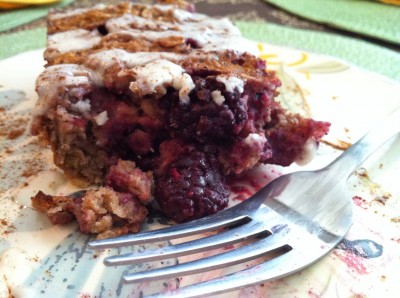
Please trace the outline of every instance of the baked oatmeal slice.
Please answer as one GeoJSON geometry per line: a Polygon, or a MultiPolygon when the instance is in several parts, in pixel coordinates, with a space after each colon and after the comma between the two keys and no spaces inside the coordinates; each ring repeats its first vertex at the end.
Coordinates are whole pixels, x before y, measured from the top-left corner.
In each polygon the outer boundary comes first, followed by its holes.
{"type": "MultiPolygon", "coordinates": [[[[280,83],[274,72],[267,69],[265,62],[254,55],[258,47],[240,36],[240,32],[227,19],[216,19],[184,10],[174,5],[152,5],[124,3],[110,6],[101,5],[90,9],[51,13],[48,18],[49,34],[45,58],[48,64],[35,83],[39,98],[33,114],[31,131],[52,148],[55,163],[71,178],[106,186],[109,191],[131,195],[142,204],[148,204],[153,196],[150,189],[154,185],[156,199],[162,211],[175,220],[181,222],[215,213],[227,206],[229,192],[225,180],[225,175],[239,175],[261,163],[272,163],[286,166],[311,156],[320,139],[329,130],[329,123],[302,118],[285,110],[275,101],[280,83]]],[[[98,233],[91,228],[82,231],[98,233]]]]}

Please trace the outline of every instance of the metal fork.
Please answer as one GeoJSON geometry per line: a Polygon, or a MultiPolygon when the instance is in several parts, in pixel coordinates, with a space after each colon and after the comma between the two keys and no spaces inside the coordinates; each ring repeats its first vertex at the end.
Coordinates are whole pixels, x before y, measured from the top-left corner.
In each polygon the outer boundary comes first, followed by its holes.
{"type": "Polygon", "coordinates": [[[318,260],[334,248],[347,232],[352,223],[353,213],[353,205],[346,186],[347,178],[368,156],[384,143],[400,131],[400,109],[398,109],[325,168],[315,171],[296,172],[278,177],[247,200],[235,206],[208,217],[162,229],[110,239],[91,241],[90,247],[98,249],[124,246],[168,240],[202,233],[213,230],[220,231],[210,236],[153,250],[107,257],[104,261],[107,266],[141,263],[187,255],[227,246],[252,239],[251,243],[213,256],[164,268],[123,275],[123,283],[136,283],[183,276],[225,267],[241,263],[268,255],[267,260],[253,267],[213,279],[165,293],[156,294],[151,297],[175,295],[181,297],[197,297],[226,292],[286,276],[302,269],[318,260]]]}

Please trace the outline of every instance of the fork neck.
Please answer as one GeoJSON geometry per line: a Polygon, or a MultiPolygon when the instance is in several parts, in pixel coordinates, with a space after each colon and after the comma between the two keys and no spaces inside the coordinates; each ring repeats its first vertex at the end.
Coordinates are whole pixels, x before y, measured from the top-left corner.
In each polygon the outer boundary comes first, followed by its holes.
{"type": "Polygon", "coordinates": [[[400,108],[389,115],[384,120],[377,124],[365,135],[361,139],[348,149],[336,160],[329,165],[330,168],[335,168],[340,169],[342,173],[345,173],[347,177],[365,160],[382,145],[400,132],[400,108]]]}

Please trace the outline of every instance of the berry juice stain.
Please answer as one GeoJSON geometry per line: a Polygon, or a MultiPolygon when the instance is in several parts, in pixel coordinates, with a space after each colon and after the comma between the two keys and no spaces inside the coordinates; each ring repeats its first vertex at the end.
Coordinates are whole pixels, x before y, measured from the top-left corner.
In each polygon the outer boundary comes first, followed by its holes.
{"type": "Polygon", "coordinates": [[[363,209],[368,209],[368,206],[366,200],[358,196],[355,196],[351,199],[353,199],[354,204],[358,206],[363,209]]]}
{"type": "Polygon", "coordinates": [[[383,246],[369,239],[351,240],[344,239],[340,242],[336,248],[345,252],[342,254],[337,251],[334,253],[342,259],[347,265],[349,267],[359,274],[367,274],[368,272],[367,268],[364,262],[365,259],[376,258],[382,255],[383,250],[383,246]]]}
{"type": "Polygon", "coordinates": [[[344,239],[338,244],[337,248],[343,250],[350,252],[354,254],[363,258],[369,259],[370,258],[376,258],[382,255],[383,250],[383,246],[371,240],[366,239],[356,240],[350,240],[344,239]]]}

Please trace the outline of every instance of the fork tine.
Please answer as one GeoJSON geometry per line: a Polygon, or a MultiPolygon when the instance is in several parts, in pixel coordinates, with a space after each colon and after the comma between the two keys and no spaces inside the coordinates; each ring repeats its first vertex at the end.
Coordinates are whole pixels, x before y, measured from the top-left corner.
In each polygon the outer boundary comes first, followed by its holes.
{"type": "Polygon", "coordinates": [[[130,253],[122,255],[107,257],[104,261],[105,264],[110,266],[146,262],[176,257],[195,253],[237,243],[247,239],[251,239],[265,233],[270,233],[263,224],[256,221],[253,221],[243,225],[217,234],[202,238],[174,245],[163,247],[159,249],[147,250],[140,253],[130,253]]]}
{"type": "Polygon", "coordinates": [[[258,284],[286,276],[302,268],[303,267],[295,267],[299,264],[294,262],[301,258],[302,252],[297,250],[292,250],[284,254],[280,255],[275,258],[260,264],[241,271],[199,283],[187,286],[174,290],[169,290],[168,292],[158,293],[150,295],[146,295],[146,297],[151,298],[168,297],[168,296],[189,298],[198,297],[203,297],[220,294],[225,292],[232,291],[258,284]]]}
{"type": "MultiPolygon", "coordinates": [[[[125,246],[149,243],[173,239],[215,230],[226,227],[245,223],[251,220],[247,215],[236,214],[232,214],[232,212],[221,212],[221,214],[217,214],[213,216],[210,216],[189,222],[173,226],[152,231],[144,232],[137,234],[131,234],[114,238],[95,240],[89,243],[89,247],[99,249],[125,246]]],[[[229,209],[223,210],[228,211],[229,209]]]]}
{"type": "Polygon", "coordinates": [[[202,297],[231,291],[257,284],[284,277],[300,270],[315,262],[335,247],[337,243],[341,240],[343,235],[339,236],[329,244],[319,238],[318,235],[314,235],[309,233],[301,227],[289,223],[275,233],[259,242],[261,243],[278,234],[282,239],[282,243],[286,243],[293,249],[255,266],[237,272],[196,284],[191,285],[164,293],[147,296],[155,298],[169,296],[190,298],[193,297],[202,297]],[[285,233],[280,232],[285,231],[285,233]]]}
{"type": "MultiPolygon", "coordinates": [[[[170,290],[166,293],[159,293],[146,296],[150,298],[165,297],[169,296],[190,298],[195,297],[203,297],[222,293],[239,289],[284,277],[300,270],[318,260],[333,247],[321,245],[323,242],[316,238],[299,231],[293,231],[292,236],[297,237],[296,245],[291,250],[284,253],[262,263],[246,269],[223,276],[199,283],[191,285],[175,290],[170,290]],[[298,236],[304,241],[299,245],[299,240],[298,236]]],[[[287,234],[283,236],[282,240],[288,240],[287,234]]],[[[267,240],[275,234],[262,240],[267,240]]],[[[247,252],[246,248],[243,253],[247,252]]]]}
{"type": "Polygon", "coordinates": [[[279,233],[273,234],[267,237],[251,243],[220,254],[173,266],[147,271],[124,275],[122,280],[126,283],[134,283],[143,282],[166,278],[181,276],[208,271],[245,262],[273,252],[282,249],[287,251],[291,248],[287,243],[285,236],[288,229],[287,227],[279,231],[279,233]]]}

